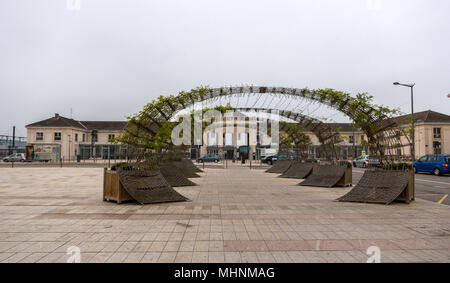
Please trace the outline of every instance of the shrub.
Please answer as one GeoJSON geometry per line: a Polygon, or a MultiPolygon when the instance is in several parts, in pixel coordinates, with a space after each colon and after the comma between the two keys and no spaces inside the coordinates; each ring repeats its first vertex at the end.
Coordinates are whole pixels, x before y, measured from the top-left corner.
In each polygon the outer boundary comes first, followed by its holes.
{"type": "Polygon", "coordinates": [[[109,169],[112,171],[116,171],[118,167],[124,164],[127,164],[127,162],[120,162],[112,164],[111,168],[109,169]]]}
{"type": "Polygon", "coordinates": [[[385,165],[382,167],[386,170],[411,170],[412,168],[412,164],[407,162],[397,162],[399,163],[394,163],[385,165]]]}

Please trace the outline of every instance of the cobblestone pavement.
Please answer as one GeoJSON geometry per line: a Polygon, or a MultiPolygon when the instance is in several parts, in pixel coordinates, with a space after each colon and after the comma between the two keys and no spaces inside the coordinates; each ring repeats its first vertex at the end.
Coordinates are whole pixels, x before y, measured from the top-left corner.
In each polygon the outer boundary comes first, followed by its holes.
{"type": "Polygon", "coordinates": [[[277,178],[278,175],[230,164],[228,169],[206,168],[202,178],[191,179],[200,186],[175,188],[193,201],[142,206],[135,203],[118,204],[102,202],[102,168],[0,168],[0,262],[66,262],[71,255],[66,252],[70,246],[80,247],[82,262],[366,262],[369,257],[366,253],[368,247],[376,246],[381,249],[381,262],[450,262],[450,208],[446,206],[419,199],[409,205],[398,203],[389,206],[369,204],[340,203],[333,200],[347,192],[350,188],[317,188],[296,186],[299,180],[277,178]]]}

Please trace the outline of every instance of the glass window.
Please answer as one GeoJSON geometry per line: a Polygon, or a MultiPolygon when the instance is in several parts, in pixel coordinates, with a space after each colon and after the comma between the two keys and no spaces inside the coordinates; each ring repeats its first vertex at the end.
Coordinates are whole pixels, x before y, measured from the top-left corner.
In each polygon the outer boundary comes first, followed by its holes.
{"type": "Polygon", "coordinates": [[[61,132],[55,132],[54,135],[54,140],[56,141],[60,141],[61,139],[61,132]]]}
{"type": "Polygon", "coordinates": [[[84,134],[82,134],[82,142],[85,142],[86,140],[86,135],[84,134]]]}
{"type": "Polygon", "coordinates": [[[75,141],[76,143],[78,140],[78,135],[76,132],[74,137],[75,141]]]}
{"type": "Polygon", "coordinates": [[[435,162],[440,161],[441,161],[441,157],[437,155],[432,155],[434,156],[430,156],[429,161],[435,162]]]}
{"type": "Polygon", "coordinates": [[[441,128],[435,128],[433,129],[434,137],[435,138],[441,138],[441,128]]]}
{"type": "Polygon", "coordinates": [[[354,143],[354,136],[349,136],[349,143],[354,143]]]}
{"type": "Polygon", "coordinates": [[[43,132],[37,132],[36,135],[36,141],[43,141],[43,132]]]}
{"type": "Polygon", "coordinates": [[[445,156],[445,161],[446,163],[450,163],[450,156],[445,156]]]}
{"type": "Polygon", "coordinates": [[[428,160],[428,156],[424,156],[420,158],[419,161],[424,162],[428,160]]]}
{"type": "Polygon", "coordinates": [[[115,135],[113,134],[109,134],[108,137],[108,141],[110,141],[115,138],[115,135]]]}

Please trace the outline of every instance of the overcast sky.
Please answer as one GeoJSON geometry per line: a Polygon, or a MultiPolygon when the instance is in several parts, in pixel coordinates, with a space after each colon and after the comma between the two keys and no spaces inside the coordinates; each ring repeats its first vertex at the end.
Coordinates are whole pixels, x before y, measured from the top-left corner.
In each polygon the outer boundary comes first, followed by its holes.
{"type": "Polygon", "coordinates": [[[415,110],[419,111],[431,109],[450,115],[450,99],[446,97],[450,92],[450,0],[295,0],[291,1],[245,0],[81,0],[80,10],[68,10],[66,0],[1,0],[0,8],[0,134],[12,133],[11,127],[16,124],[18,134],[24,137],[26,124],[53,116],[56,112],[69,118],[72,107],[74,119],[84,120],[124,120],[126,116],[140,110],[144,104],[161,95],[173,94],[201,85],[214,87],[245,84],[292,87],[333,88],[353,93],[368,92],[375,97],[375,102],[410,111],[410,97],[408,88],[392,86],[393,81],[416,82],[415,110]]]}

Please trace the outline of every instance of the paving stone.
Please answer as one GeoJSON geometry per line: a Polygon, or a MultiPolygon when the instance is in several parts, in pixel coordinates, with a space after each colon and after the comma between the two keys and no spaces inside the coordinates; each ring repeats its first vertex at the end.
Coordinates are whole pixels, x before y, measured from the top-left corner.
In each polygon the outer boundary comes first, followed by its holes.
{"type": "Polygon", "coordinates": [[[82,168],[1,168],[0,180],[2,195],[0,202],[0,262],[66,262],[69,257],[66,250],[72,246],[81,248],[81,262],[362,262],[366,262],[369,257],[366,252],[370,246],[380,247],[382,262],[450,262],[450,236],[442,231],[450,230],[450,212],[449,207],[418,199],[410,205],[395,203],[389,206],[334,202],[336,198],[348,192],[351,188],[328,189],[297,186],[298,180],[285,179],[237,164],[230,164],[228,169],[214,169],[206,168],[202,178],[195,179],[199,186],[175,188],[193,201],[188,203],[166,203],[142,206],[132,202],[120,204],[101,201],[102,187],[102,169],[82,168]],[[76,190],[72,188],[76,182],[76,190]]]}

